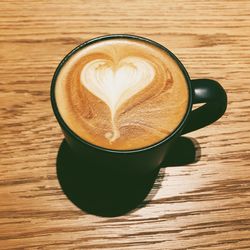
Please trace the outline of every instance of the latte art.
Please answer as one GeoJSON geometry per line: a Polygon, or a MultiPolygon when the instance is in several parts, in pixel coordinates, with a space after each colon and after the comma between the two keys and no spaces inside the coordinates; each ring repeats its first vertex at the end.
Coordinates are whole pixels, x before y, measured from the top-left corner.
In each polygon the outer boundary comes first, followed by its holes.
{"type": "Polygon", "coordinates": [[[183,74],[176,63],[164,50],[143,41],[121,38],[117,38],[94,43],[80,50],[70,58],[61,70],[56,81],[56,100],[59,111],[67,125],[78,135],[86,141],[105,148],[124,150],[141,148],[156,143],[169,135],[178,126],[186,112],[188,99],[187,85],[183,74]]]}
{"type": "Polygon", "coordinates": [[[123,59],[116,65],[112,62],[105,60],[99,59],[92,61],[85,65],[81,73],[81,83],[91,92],[96,96],[103,100],[110,108],[113,117],[114,116],[117,108],[125,101],[141,90],[145,87],[151,82],[154,77],[155,72],[153,67],[147,62],[141,58],[135,57],[128,57],[123,59]]]}
{"type": "Polygon", "coordinates": [[[81,73],[80,79],[82,84],[93,94],[99,98],[103,101],[109,106],[111,113],[111,118],[113,130],[113,137],[109,132],[104,136],[112,142],[119,137],[119,131],[116,126],[114,121],[117,110],[121,104],[128,100],[134,95],[150,84],[154,77],[155,73],[154,68],[150,64],[150,63],[141,58],[137,57],[128,57],[123,59],[116,65],[111,61],[101,59],[97,59],[90,62],[85,65],[81,73]]]}

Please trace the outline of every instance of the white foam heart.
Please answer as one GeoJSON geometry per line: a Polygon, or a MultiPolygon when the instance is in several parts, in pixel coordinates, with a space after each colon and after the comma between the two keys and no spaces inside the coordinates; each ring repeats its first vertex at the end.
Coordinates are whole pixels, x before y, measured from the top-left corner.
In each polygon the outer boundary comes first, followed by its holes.
{"type": "Polygon", "coordinates": [[[99,98],[106,103],[109,107],[111,111],[112,121],[114,117],[116,112],[120,105],[129,99],[144,88],[151,83],[155,75],[155,71],[152,65],[148,62],[142,58],[136,57],[127,57],[123,59],[116,65],[109,60],[103,59],[97,59],[90,62],[86,64],[82,70],[80,77],[81,83],[93,94],[99,98]]]}

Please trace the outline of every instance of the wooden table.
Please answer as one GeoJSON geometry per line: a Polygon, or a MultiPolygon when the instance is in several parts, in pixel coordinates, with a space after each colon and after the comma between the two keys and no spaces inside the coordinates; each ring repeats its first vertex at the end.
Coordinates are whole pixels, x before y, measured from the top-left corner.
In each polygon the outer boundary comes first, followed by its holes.
{"type": "Polygon", "coordinates": [[[0,115],[1,122],[0,137],[0,249],[171,249],[175,250],[188,249],[250,249],[250,126],[249,122],[250,104],[250,0],[212,1],[155,1],[79,1],[41,1],[29,0],[17,1],[1,0],[0,5],[0,115]],[[105,217],[91,214],[78,208],[64,194],[59,184],[56,172],[56,159],[63,136],[50,106],[50,82],[56,67],[65,54],[81,43],[93,37],[113,33],[128,33],[144,36],[163,44],[176,54],[186,67],[192,78],[208,78],[217,79],[227,91],[229,103],[227,111],[223,118],[212,125],[187,135],[198,140],[201,155],[200,160],[192,164],[162,168],[149,195],[134,209],[123,215],[116,217],[105,217]]]}

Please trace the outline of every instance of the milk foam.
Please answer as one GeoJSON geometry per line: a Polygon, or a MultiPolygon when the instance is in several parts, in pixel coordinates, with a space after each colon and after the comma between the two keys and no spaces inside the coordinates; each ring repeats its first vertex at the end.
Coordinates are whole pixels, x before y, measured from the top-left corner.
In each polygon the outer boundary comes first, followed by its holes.
{"type": "MultiPolygon", "coordinates": [[[[81,72],[80,79],[81,83],[93,94],[99,98],[103,101],[109,106],[111,113],[112,121],[114,130],[118,128],[115,127],[114,119],[116,112],[120,105],[129,99],[134,95],[145,88],[149,84],[151,83],[155,75],[155,71],[152,65],[143,58],[135,57],[126,57],[120,61],[116,66],[114,62],[108,60],[102,59],[98,59],[91,61],[84,66],[81,72]]],[[[113,137],[108,135],[111,141],[115,140],[119,136],[119,132],[117,130],[113,137]]]]}
{"type": "Polygon", "coordinates": [[[60,114],[71,129],[82,138],[93,144],[110,149],[126,150],[140,148],[156,143],[169,135],[178,125],[186,112],[188,100],[188,90],[185,78],[177,63],[163,50],[146,42],[129,39],[119,38],[96,42],[78,51],[63,66],[56,80],[56,100],[60,114]]]}

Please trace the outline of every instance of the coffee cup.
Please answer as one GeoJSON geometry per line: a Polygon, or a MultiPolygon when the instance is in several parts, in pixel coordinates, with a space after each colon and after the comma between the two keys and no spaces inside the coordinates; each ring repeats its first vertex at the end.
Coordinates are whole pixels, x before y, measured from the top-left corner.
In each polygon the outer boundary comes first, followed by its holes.
{"type": "Polygon", "coordinates": [[[137,36],[124,34],[116,34],[95,38],[83,43],[74,49],[61,61],[54,74],[51,86],[51,101],[53,110],[64,134],[67,142],[73,153],[92,163],[81,167],[109,173],[120,173],[136,175],[142,175],[152,172],[159,167],[168,156],[170,146],[176,139],[182,135],[206,126],[216,121],[224,114],[227,104],[227,96],[225,91],[217,81],[208,79],[199,79],[191,80],[185,68],[178,58],[169,50],[156,42],[149,39],[137,36]],[[192,106],[197,103],[204,103],[198,108],[192,111],[192,106]]]}

